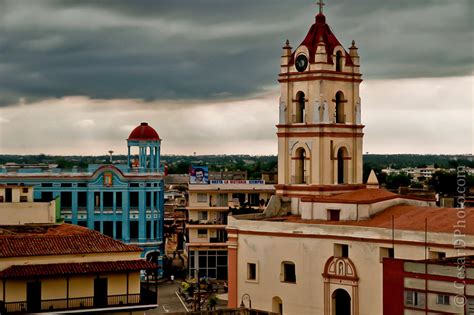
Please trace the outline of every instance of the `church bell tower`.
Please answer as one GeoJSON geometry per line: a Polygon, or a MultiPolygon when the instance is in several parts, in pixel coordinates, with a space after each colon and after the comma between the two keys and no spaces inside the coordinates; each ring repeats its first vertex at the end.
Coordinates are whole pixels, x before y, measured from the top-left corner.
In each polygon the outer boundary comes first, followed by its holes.
{"type": "Polygon", "coordinates": [[[359,94],[359,86],[362,81],[360,70],[360,61],[357,48],[354,41],[347,51],[338,40],[327,23],[321,7],[325,4],[319,1],[319,12],[302,43],[293,50],[287,40],[281,58],[281,71],[278,78],[281,89],[278,130],[278,177],[277,194],[292,197],[292,204],[301,198],[338,193],[362,188],[362,150],[363,126],[361,122],[361,100],[359,94]]]}

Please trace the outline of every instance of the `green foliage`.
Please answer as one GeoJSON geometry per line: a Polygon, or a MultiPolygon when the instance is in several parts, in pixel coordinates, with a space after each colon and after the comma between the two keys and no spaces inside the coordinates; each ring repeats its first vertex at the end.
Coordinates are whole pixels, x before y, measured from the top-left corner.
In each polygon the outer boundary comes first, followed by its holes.
{"type": "Polygon", "coordinates": [[[409,186],[411,182],[410,178],[407,174],[403,173],[399,173],[401,174],[392,174],[386,177],[385,182],[387,188],[390,189],[397,189],[402,186],[403,187],[409,186]]]}

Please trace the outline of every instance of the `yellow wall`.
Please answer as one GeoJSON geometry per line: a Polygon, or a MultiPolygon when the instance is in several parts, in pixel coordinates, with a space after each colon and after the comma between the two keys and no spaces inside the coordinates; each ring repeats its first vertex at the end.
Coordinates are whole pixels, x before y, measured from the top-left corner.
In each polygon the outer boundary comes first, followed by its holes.
{"type": "MultiPolygon", "coordinates": [[[[76,275],[69,278],[69,298],[91,297],[94,296],[94,280],[97,275],[76,275]]],[[[56,278],[50,278],[40,279],[41,283],[41,296],[43,300],[56,299],[67,299],[67,281],[66,277],[58,277],[56,278]]],[[[6,302],[26,301],[26,283],[30,281],[34,281],[32,278],[27,280],[6,280],[6,302]]],[[[108,278],[108,295],[125,295],[127,292],[126,282],[127,284],[126,273],[114,273],[110,274],[101,274],[100,278],[108,278]]],[[[133,272],[129,274],[129,294],[140,294],[140,272],[133,272]]],[[[2,293],[3,291],[3,282],[0,282],[0,287],[2,293]]]]}
{"type": "Polygon", "coordinates": [[[17,202],[13,203],[0,203],[0,217],[2,221],[1,223],[5,225],[11,225],[33,223],[55,223],[55,201],[50,202],[31,202],[21,203],[17,202]]]}

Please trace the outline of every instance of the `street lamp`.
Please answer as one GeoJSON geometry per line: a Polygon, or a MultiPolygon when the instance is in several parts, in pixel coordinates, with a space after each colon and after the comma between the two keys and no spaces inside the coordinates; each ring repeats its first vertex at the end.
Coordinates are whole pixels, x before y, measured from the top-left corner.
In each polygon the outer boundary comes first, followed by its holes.
{"type": "Polygon", "coordinates": [[[246,308],[245,307],[244,299],[246,301],[248,301],[249,305],[249,309],[252,309],[251,300],[250,295],[246,293],[242,295],[240,307],[242,308],[246,308]]]}

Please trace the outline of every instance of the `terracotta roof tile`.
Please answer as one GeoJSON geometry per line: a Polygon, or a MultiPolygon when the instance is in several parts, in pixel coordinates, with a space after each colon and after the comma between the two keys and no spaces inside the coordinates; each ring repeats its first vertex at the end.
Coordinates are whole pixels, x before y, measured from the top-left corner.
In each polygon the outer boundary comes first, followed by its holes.
{"type": "Polygon", "coordinates": [[[302,202],[313,202],[336,203],[354,203],[365,204],[377,202],[396,198],[411,199],[429,201],[433,201],[431,200],[417,198],[410,196],[403,196],[396,194],[384,189],[360,189],[345,193],[337,194],[329,196],[321,196],[302,198],[302,202]]]}
{"type": "MultiPolygon", "coordinates": [[[[400,230],[425,231],[425,218],[427,218],[427,226],[429,232],[447,233],[453,233],[453,227],[459,222],[458,211],[465,211],[465,222],[474,222],[474,208],[466,208],[462,210],[458,208],[446,208],[396,205],[388,208],[369,219],[357,221],[336,221],[314,220],[304,220],[297,216],[289,216],[285,218],[285,222],[293,222],[319,224],[349,226],[359,226],[392,229],[392,215],[394,218],[395,229],[400,230]]],[[[461,230],[467,235],[474,235],[474,225],[470,224],[466,224],[466,228],[461,230]]]]}
{"type": "Polygon", "coordinates": [[[48,255],[82,254],[93,253],[122,252],[139,252],[143,250],[135,246],[129,245],[104,235],[96,231],[81,227],[69,224],[61,224],[59,225],[36,225],[16,227],[10,227],[0,226],[0,241],[0,258],[9,257],[39,256],[48,255]]]}
{"type": "Polygon", "coordinates": [[[0,272],[0,278],[6,279],[10,278],[41,277],[76,274],[85,274],[109,272],[119,272],[145,270],[157,269],[159,267],[157,264],[144,260],[137,260],[121,261],[99,262],[75,263],[39,264],[41,265],[14,265],[0,272]]]}

